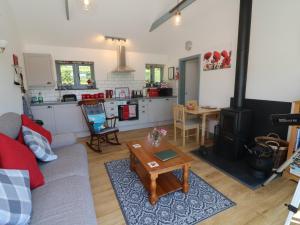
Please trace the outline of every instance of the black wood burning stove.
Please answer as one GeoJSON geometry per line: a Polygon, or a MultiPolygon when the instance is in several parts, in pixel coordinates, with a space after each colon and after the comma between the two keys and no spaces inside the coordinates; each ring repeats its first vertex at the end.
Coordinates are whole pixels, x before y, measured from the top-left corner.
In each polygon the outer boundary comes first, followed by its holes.
{"type": "Polygon", "coordinates": [[[239,28],[238,43],[237,53],[236,70],[235,83],[234,100],[230,107],[221,110],[219,127],[216,138],[215,148],[217,152],[230,159],[239,159],[246,152],[244,145],[249,142],[250,131],[251,123],[252,111],[242,107],[245,99],[247,73],[249,49],[250,37],[252,6],[252,0],[240,0],[239,28]]]}

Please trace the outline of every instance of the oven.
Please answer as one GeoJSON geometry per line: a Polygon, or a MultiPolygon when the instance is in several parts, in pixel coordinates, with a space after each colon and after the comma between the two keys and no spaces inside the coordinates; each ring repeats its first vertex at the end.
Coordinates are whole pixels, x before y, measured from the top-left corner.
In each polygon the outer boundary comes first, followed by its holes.
{"type": "Polygon", "coordinates": [[[119,121],[133,120],[137,120],[139,119],[139,115],[138,102],[137,100],[128,100],[130,101],[126,101],[126,103],[120,104],[118,104],[118,113],[119,121]]]}

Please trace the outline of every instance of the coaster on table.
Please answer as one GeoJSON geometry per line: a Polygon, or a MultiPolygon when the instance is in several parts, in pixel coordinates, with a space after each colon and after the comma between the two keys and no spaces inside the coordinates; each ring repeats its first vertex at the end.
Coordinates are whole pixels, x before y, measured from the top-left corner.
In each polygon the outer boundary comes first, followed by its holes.
{"type": "Polygon", "coordinates": [[[139,144],[138,144],[131,145],[135,148],[141,148],[141,145],[139,144]]]}
{"type": "Polygon", "coordinates": [[[159,166],[159,164],[155,161],[151,161],[153,162],[149,162],[147,163],[150,168],[154,168],[159,166]]]}

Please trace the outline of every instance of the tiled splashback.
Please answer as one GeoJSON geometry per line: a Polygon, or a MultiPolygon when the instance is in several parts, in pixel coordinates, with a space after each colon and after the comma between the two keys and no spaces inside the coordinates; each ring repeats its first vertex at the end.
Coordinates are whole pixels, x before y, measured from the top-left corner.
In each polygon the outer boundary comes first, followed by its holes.
{"type": "Polygon", "coordinates": [[[92,94],[97,93],[101,93],[99,92],[105,93],[105,90],[110,90],[108,89],[115,91],[115,88],[120,87],[129,87],[130,91],[133,90],[141,90],[144,86],[146,81],[142,80],[134,80],[132,76],[134,76],[129,74],[128,74],[120,76],[121,75],[110,74],[112,75],[108,75],[108,80],[98,80],[96,81],[97,89],[93,90],[66,90],[58,91],[54,89],[44,88],[43,88],[28,90],[28,93],[29,97],[36,96],[38,96],[39,92],[42,94],[44,101],[56,101],[59,99],[60,95],[69,94],[76,94],[78,100],[82,99],[81,98],[81,94],[87,93],[92,94]]]}

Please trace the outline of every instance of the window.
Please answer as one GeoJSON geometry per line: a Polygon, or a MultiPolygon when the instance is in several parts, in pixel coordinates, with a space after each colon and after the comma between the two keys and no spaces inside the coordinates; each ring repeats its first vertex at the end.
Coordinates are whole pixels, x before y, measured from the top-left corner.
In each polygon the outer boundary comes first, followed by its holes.
{"type": "Polygon", "coordinates": [[[58,84],[58,88],[69,89],[84,89],[95,88],[96,86],[95,81],[94,68],[94,64],[93,62],[71,61],[55,61],[56,65],[57,75],[58,84]]]}
{"type": "Polygon", "coordinates": [[[150,82],[153,83],[162,82],[163,80],[164,65],[150,64],[146,64],[145,71],[145,80],[150,82]]]}

